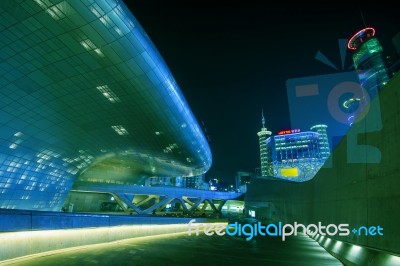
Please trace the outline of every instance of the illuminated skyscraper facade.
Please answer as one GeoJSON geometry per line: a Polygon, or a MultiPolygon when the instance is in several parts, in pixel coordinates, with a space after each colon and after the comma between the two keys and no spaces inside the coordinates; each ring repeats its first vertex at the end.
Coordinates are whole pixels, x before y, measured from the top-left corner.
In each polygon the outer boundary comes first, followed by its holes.
{"type": "Polygon", "coordinates": [[[326,129],[327,129],[327,125],[316,125],[311,128],[312,131],[302,132],[298,129],[286,130],[279,131],[277,135],[267,139],[267,149],[271,151],[271,157],[273,173],[273,176],[291,181],[302,182],[313,178],[329,156],[330,152],[326,129]]]}
{"type": "Polygon", "coordinates": [[[318,133],[319,135],[318,140],[319,144],[320,156],[324,161],[330,156],[330,150],[327,132],[327,125],[319,124],[320,125],[315,125],[310,128],[310,130],[318,133]]]}
{"type": "Polygon", "coordinates": [[[354,65],[359,77],[361,85],[371,96],[375,95],[377,91],[385,85],[389,79],[388,71],[384,59],[382,48],[379,42],[375,36],[375,28],[368,27],[359,31],[351,37],[348,43],[348,48],[353,51],[353,59],[354,65]]]}
{"type": "Polygon", "coordinates": [[[265,119],[263,113],[262,114],[262,126],[261,130],[257,134],[259,138],[260,153],[261,171],[261,175],[264,176],[271,176],[273,175],[272,166],[272,160],[271,151],[267,146],[267,139],[272,133],[273,132],[267,130],[265,126],[265,119]]]}

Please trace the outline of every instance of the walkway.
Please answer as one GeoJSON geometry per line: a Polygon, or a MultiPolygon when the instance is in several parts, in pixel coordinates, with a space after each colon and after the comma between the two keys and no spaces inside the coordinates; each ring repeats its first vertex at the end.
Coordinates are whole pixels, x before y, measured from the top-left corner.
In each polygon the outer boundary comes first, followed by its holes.
{"type": "Polygon", "coordinates": [[[173,265],[210,266],[215,265],[222,266],[227,265],[231,266],[240,265],[274,265],[319,266],[326,265],[332,266],[344,265],[330,255],[313,240],[306,236],[292,236],[283,242],[279,237],[257,237],[249,241],[239,237],[194,235],[190,236],[186,234],[180,234],[142,238],[121,241],[112,243],[86,247],[56,254],[48,255],[13,263],[7,265],[39,265],[43,266],[98,265],[137,265],[166,266],[173,265]]]}

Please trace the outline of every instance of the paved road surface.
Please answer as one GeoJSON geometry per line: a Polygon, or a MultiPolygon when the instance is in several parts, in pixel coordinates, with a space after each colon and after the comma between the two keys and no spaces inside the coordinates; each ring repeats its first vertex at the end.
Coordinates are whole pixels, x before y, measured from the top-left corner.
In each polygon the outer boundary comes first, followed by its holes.
{"type": "Polygon", "coordinates": [[[159,237],[148,237],[140,239],[134,239],[99,245],[86,247],[64,252],[18,261],[8,265],[68,266],[73,265],[85,266],[90,265],[106,265],[117,266],[121,265],[154,266],[178,266],[182,265],[199,266],[227,265],[232,266],[238,265],[242,266],[255,265],[271,265],[275,266],[286,265],[306,266],[343,265],[330,255],[313,240],[306,236],[291,236],[284,242],[278,237],[257,237],[248,242],[243,237],[194,235],[190,236],[186,234],[176,234],[159,237]]]}

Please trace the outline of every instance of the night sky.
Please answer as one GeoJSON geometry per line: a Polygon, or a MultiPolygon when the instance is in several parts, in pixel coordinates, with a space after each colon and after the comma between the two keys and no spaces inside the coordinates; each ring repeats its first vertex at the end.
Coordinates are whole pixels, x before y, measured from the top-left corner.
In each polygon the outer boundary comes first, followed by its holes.
{"type": "MultiPolygon", "coordinates": [[[[203,1],[178,1],[126,0],[125,2],[149,36],[162,56],[177,82],[199,123],[205,126],[213,156],[213,165],[206,177],[216,177],[232,182],[236,171],[252,171],[259,166],[259,150],[257,133],[261,127],[261,110],[264,110],[267,128],[275,134],[279,130],[291,127],[286,88],[287,79],[334,73],[339,72],[314,58],[317,52],[321,51],[334,65],[341,69],[338,39],[347,39],[364,26],[361,12],[367,25],[376,27],[378,37],[387,56],[397,55],[390,39],[400,30],[400,14],[395,7],[358,6],[354,4],[343,5],[309,4],[295,6],[287,2],[268,4],[264,1],[248,1],[238,4],[232,1],[228,4],[203,1]]],[[[351,66],[351,56],[346,56],[345,67],[351,66]]]]}

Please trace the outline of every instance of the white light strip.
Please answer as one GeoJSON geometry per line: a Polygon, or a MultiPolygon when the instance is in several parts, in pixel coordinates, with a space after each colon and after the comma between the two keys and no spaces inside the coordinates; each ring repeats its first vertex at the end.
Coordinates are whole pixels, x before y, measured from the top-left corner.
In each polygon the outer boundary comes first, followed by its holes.
{"type": "MultiPolygon", "coordinates": [[[[99,247],[116,244],[123,244],[153,239],[154,240],[165,238],[169,238],[172,236],[187,235],[187,224],[176,224],[156,225],[144,224],[139,225],[91,228],[71,229],[49,230],[34,231],[14,232],[0,234],[0,244],[11,249],[23,243],[29,243],[32,245],[49,242],[47,241],[57,239],[63,240],[68,239],[71,241],[65,241],[65,245],[74,245],[76,246],[62,248],[54,250],[39,251],[32,248],[31,252],[39,252],[37,253],[5,260],[1,260],[1,253],[0,255],[1,265],[11,265],[17,262],[28,261],[32,259],[47,256],[78,250],[85,248],[99,247]],[[82,239],[83,234],[91,238],[96,238],[99,243],[95,244],[84,244],[85,240],[89,241],[95,239],[82,239]],[[139,236],[144,232],[151,235],[139,236]],[[112,237],[116,240],[108,242],[112,237]],[[103,238],[106,234],[110,237],[103,238]],[[111,236],[117,236],[115,238],[111,236]],[[75,242],[70,240],[76,240],[75,242]]],[[[51,246],[45,245],[40,245],[37,247],[51,248],[51,246]]]]}
{"type": "Polygon", "coordinates": [[[103,95],[105,97],[112,103],[120,102],[120,100],[117,96],[108,86],[109,85],[101,85],[96,87],[103,95]]]}
{"type": "Polygon", "coordinates": [[[128,131],[121,125],[117,125],[115,126],[111,126],[112,130],[113,128],[115,132],[119,135],[129,135],[128,131]]]}
{"type": "Polygon", "coordinates": [[[89,39],[85,39],[81,41],[80,40],[80,44],[88,51],[93,51],[101,57],[104,57],[104,55],[101,51],[100,48],[96,47],[94,43],[89,39]]]}
{"type": "Polygon", "coordinates": [[[66,12],[71,11],[71,6],[65,1],[63,1],[57,4],[54,4],[48,0],[34,0],[39,6],[55,20],[59,20],[66,17],[66,12]]]}

